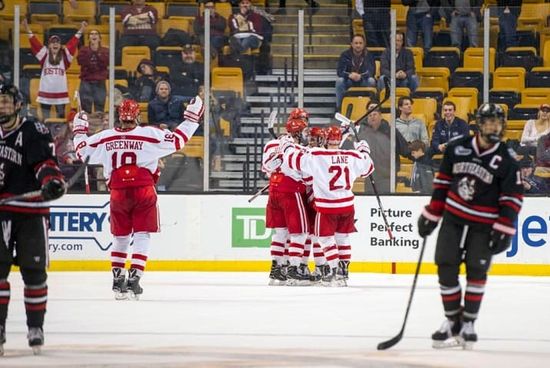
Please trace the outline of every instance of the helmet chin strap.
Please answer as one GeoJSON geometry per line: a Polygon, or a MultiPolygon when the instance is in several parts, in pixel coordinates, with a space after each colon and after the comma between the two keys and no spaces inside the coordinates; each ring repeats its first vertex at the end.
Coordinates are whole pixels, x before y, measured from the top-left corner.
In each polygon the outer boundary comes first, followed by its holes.
{"type": "Polygon", "coordinates": [[[12,114],[8,115],[3,115],[5,116],[0,117],[0,126],[1,124],[4,128],[5,127],[10,124],[15,125],[18,114],[18,111],[17,111],[12,114]]]}
{"type": "Polygon", "coordinates": [[[483,138],[487,143],[491,144],[495,144],[500,142],[501,140],[501,135],[497,133],[492,133],[486,134],[482,132],[481,133],[481,138],[483,138]]]}

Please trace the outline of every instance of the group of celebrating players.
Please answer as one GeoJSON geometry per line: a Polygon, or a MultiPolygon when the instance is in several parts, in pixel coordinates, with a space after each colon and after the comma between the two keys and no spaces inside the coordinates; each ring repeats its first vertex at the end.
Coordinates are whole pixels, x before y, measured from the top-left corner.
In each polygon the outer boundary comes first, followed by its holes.
{"type": "Polygon", "coordinates": [[[355,150],[340,150],[343,137],[346,133],[346,127],[332,126],[324,129],[319,127],[308,127],[308,112],[301,108],[295,108],[289,115],[286,125],[287,134],[268,142],[264,147],[262,161],[262,169],[269,177],[269,195],[266,213],[266,226],[273,229],[271,248],[272,264],[269,285],[302,286],[316,284],[327,286],[347,286],[348,272],[351,256],[351,247],[349,234],[356,231],[354,224],[354,195],[352,191],[353,182],[359,176],[366,177],[374,171],[374,165],[369,155],[370,150],[366,141],[355,142],[355,150]],[[313,246],[315,269],[311,274],[308,265],[308,259],[313,246]]]}

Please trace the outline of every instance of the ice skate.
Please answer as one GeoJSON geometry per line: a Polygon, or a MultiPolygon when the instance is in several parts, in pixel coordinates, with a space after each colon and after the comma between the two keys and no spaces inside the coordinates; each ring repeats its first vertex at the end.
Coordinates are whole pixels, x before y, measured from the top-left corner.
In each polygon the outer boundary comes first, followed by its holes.
{"type": "Polygon", "coordinates": [[[324,286],[329,287],[336,287],[341,286],[339,281],[337,278],[337,268],[332,268],[332,270],[328,264],[325,264],[322,269],[323,273],[321,280],[321,284],[324,286]]]}
{"type": "Polygon", "coordinates": [[[322,275],[323,275],[322,270],[323,265],[319,266],[315,266],[315,269],[313,273],[311,273],[310,278],[312,284],[316,285],[321,283],[322,275]]]}
{"type": "Polygon", "coordinates": [[[4,345],[6,341],[5,328],[3,325],[0,325],[0,356],[4,355],[4,345]]]}
{"type": "Polygon", "coordinates": [[[130,269],[129,273],[128,278],[127,290],[128,298],[132,300],[139,300],[140,296],[143,292],[142,288],[139,284],[140,277],[136,275],[138,274],[136,269],[130,269]]]}
{"type": "Polygon", "coordinates": [[[464,322],[461,329],[457,339],[458,339],[462,346],[464,350],[472,350],[474,345],[477,341],[477,335],[474,329],[474,324],[473,320],[468,322],[464,322]]]}
{"type": "Polygon", "coordinates": [[[298,267],[299,266],[289,266],[288,269],[286,286],[305,286],[310,285],[310,280],[309,276],[301,273],[298,267]]]}
{"type": "Polygon", "coordinates": [[[113,276],[113,284],[112,289],[115,295],[115,300],[124,300],[128,299],[127,288],[127,284],[125,276],[122,272],[122,268],[112,268],[113,276]]]}
{"type": "Polygon", "coordinates": [[[346,271],[341,265],[342,261],[340,261],[337,269],[336,276],[335,281],[336,279],[336,286],[343,287],[347,287],[347,282],[346,271]]]}
{"type": "Polygon", "coordinates": [[[28,341],[29,346],[31,347],[34,355],[39,355],[41,352],[41,347],[43,346],[44,342],[44,336],[43,329],[40,327],[30,327],[27,335],[28,341]]]}
{"type": "Polygon", "coordinates": [[[270,275],[269,285],[272,286],[277,286],[286,285],[287,278],[285,272],[284,274],[283,267],[280,265],[275,265],[275,267],[270,275]]]}
{"type": "Polygon", "coordinates": [[[270,286],[273,279],[274,281],[274,272],[277,266],[277,264],[275,260],[272,260],[272,262],[269,277],[269,284],[270,286]]]}
{"type": "Polygon", "coordinates": [[[341,274],[345,280],[348,280],[349,278],[349,267],[350,261],[339,261],[338,267],[339,265],[339,270],[341,270],[341,274]]]}
{"type": "Polygon", "coordinates": [[[303,263],[299,265],[298,271],[299,273],[305,276],[309,279],[311,278],[311,273],[309,268],[307,264],[303,263]]]}
{"type": "Polygon", "coordinates": [[[443,323],[439,329],[432,334],[432,340],[433,342],[432,347],[436,349],[443,349],[448,348],[457,347],[461,346],[461,342],[459,341],[458,336],[461,326],[459,317],[452,319],[446,319],[443,323]]]}

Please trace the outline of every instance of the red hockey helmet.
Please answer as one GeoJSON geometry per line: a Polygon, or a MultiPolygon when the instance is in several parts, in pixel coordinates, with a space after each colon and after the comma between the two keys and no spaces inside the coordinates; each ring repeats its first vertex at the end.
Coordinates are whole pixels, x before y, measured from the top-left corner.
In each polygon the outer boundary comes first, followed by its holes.
{"type": "Polygon", "coordinates": [[[300,133],[307,127],[307,123],[303,120],[299,119],[289,119],[286,124],[286,128],[287,132],[294,136],[295,134],[299,134],[300,133]]]}
{"type": "Polygon", "coordinates": [[[342,138],[342,134],[341,130],[339,126],[331,126],[326,129],[326,135],[327,143],[333,145],[337,145],[341,142],[342,138]]]}
{"type": "Polygon", "coordinates": [[[294,119],[299,119],[303,120],[307,123],[309,118],[309,114],[305,109],[301,108],[296,108],[290,112],[289,116],[289,120],[294,119]]]}
{"type": "Polygon", "coordinates": [[[135,100],[129,99],[124,99],[118,108],[119,120],[123,122],[137,122],[140,112],[139,105],[135,100]]]}
{"type": "Polygon", "coordinates": [[[326,134],[324,129],[320,127],[311,127],[309,130],[309,140],[310,146],[316,147],[320,147],[324,145],[325,143],[326,138],[326,134]]]}

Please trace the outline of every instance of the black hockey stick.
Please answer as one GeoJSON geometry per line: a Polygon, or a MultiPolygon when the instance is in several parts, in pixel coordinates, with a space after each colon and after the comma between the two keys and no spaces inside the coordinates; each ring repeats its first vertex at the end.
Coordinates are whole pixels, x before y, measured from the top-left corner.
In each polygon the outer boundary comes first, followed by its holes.
{"type": "Polygon", "coordinates": [[[386,341],[382,342],[377,345],[377,350],[385,350],[390,348],[400,342],[403,336],[413,298],[420,269],[422,261],[424,251],[427,239],[427,237],[424,237],[423,240],[417,265],[412,285],[408,302],[404,319],[402,327],[399,333],[394,337],[386,341]]]}
{"type": "MultiPolygon", "coordinates": [[[[37,190],[29,192],[1,199],[0,200],[0,206],[4,205],[4,204],[16,201],[25,200],[33,198],[40,198],[42,194],[41,190],[37,190]]],[[[71,188],[79,179],[86,169],[87,165],[89,161],[89,157],[87,157],[85,161],[81,164],[73,176],[67,181],[65,186],[67,190],[71,188]]]]}
{"type": "Polygon", "coordinates": [[[263,187],[256,193],[250,198],[248,199],[248,203],[250,203],[259,196],[265,192],[269,188],[270,184],[268,183],[263,187]]]}

